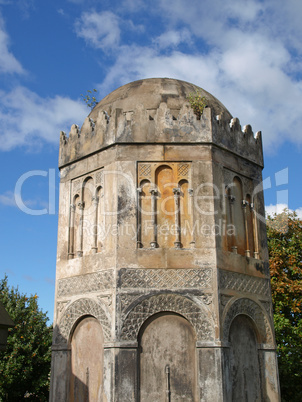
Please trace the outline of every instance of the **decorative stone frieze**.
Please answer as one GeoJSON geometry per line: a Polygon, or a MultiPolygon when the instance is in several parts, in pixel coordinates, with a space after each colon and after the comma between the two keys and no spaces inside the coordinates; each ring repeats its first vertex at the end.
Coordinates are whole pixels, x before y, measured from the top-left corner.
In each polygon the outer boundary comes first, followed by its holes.
{"type": "Polygon", "coordinates": [[[174,288],[198,288],[204,289],[212,287],[212,268],[184,269],[131,269],[123,268],[120,272],[120,276],[119,283],[122,288],[153,288],[157,289],[174,288]]]}
{"type": "Polygon", "coordinates": [[[219,284],[221,292],[224,288],[226,290],[228,289],[245,293],[250,293],[259,295],[269,298],[270,296],[270,292],[269,279],[260,278],[232,272],[220,270],[219,273],[219,284]]]}
{"type": "Polygon", "coordinates": [[[86,294],[94,292],[98,292],[111,289],[113,285],[113,270],[107,270],[105,271],[100,271],[89,274],[74,277],[66,278],[58,280],[58,298],[74,295],[82,294],[86,294]]]}

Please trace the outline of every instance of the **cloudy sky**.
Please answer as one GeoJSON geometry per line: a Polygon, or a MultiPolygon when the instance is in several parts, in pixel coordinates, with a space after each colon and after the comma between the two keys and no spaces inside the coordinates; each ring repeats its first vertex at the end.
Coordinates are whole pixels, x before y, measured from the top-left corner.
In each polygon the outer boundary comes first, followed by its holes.
{"type": "Polygon", "coordinates": [[[215,95],[243,125],[251,124],[254,132],[262,131],[265,156],[264,182],[267,210],[271,212],[285,206],[302,213],[301,189],[302,125],[302,0],[210,0],[155,0],[151,1],[135,0],[0,0],[0,143],[1,179],[0,183],[1,251],[0,278],[8,274],[10,284],[17,285],[22,292],[38,294],[41,306],[52,321],[55,275],[58,184],[57,160],[60,129],[68,133],[72,123],[81,125],[89,110],[81,98],[88,89],[97,88],[99,100],[114,89],[133,80],[152,77],[170,77],[192,82],[215,95]]]}

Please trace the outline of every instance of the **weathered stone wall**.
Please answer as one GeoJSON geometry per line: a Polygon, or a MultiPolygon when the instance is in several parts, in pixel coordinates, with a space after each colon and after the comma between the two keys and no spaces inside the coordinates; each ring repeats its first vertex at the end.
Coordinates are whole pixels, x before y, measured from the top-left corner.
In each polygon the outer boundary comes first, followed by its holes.
{"type": "Polygon", "coordinates": [[[263,160],[260,133],[255,140],[249,126],[242,131],[238,120],[233,118],[218,100],[204,91],[209,103],[199,121],[185,98],[196,87],[176,80],[154,79],[130,84],[115,91],[98,104],[80,130],[74,125],[68,138],[62,133],[60,149],[60,169],[61,173],[53,353],[51,391],[51,401],[75,401],[81,393],[89,393],[90,400],[119,401],[155,400],[186,400],[190,401],[231,400],[247,393],[249,400],[279,400],[265,227],[261,175],[263,160]],[[245,377],[235,374],[237,366],[244,372],[247,366],[245,355],[251,356],[252,372],[259,373],[259,381],[245,385],[245,377]],[[99,371],[91,378],[90,373],[98,368],[94,355],[99,363],[99,371]],[[241,341],[236,350],[238,337],[241,341]]]}

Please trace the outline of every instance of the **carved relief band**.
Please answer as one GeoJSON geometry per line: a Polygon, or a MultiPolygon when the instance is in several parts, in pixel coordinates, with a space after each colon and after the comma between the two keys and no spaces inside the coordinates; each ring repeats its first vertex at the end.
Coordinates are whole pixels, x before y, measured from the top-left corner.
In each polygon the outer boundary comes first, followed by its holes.
{"type": "Polygon", "coordinates": [[[58,288],[57,293],[59,298],[62,297],[88,293],[111,289],[113,285],[113,273],[112,269],[107,271],[99,271],[94,273],[63,279],[58,280],[58,288]]]}
{"type": "Polygon", "coordinates": [[[170,288],[196,288],[203,289],[212,287],[212,268],[186,269],[130,269],[124,268],[120,270],[120,282],[119,286],[122,288],[153,288],[157,289],[170,288]]]}
{"type": "Polygon", "coordinates": [[[249,293],[256,294],[270,298],[270,292],[269,279],[260,278],[242,274],[219,270],[219,283],[220,289],[229,289],[237,291],[249,293]]]}

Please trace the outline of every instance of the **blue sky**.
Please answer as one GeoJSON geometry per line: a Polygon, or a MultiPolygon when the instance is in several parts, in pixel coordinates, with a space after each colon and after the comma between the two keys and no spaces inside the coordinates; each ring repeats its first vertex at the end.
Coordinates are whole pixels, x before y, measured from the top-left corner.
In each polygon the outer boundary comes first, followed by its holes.
{"type": "Polygon", "coordinates": [[[16,286],[24,293],[38,294],[40,305],[52,320],[53,315],[56,250],[58,184],[59,180],[57,166],[60,129],[68,133],[72,123],[81,125],[89,111],[80,96],[88,89],[97,88],[99,100],[119,86],[137,79],[153,77],[170,77],[192,82],[215,95],[243,125],[251,124],[254,132],[262,131],[265,157],[265,202],[270,213],[285,204],[302,215],[301,163],[302,153],[302,2],[298,0],[214,0],[208,1],[198,0],[155,0],[151,1],[131,0],[110,1],[80,0],[0,0],[0,150],[1,172],[0,191],[1,253],[0,278],[8,274],[10,284],[16,286]],[[22,206],[14,196],[16,184],[22,184],[22,206]],[[30,178],[26,176],[29,171],[37,171],[30,178]],[[26,208],[35,211],[34,215],[26,213],[26,208]]]}

